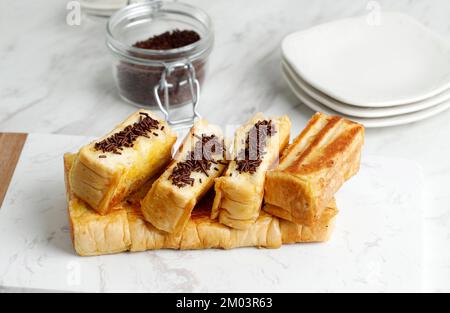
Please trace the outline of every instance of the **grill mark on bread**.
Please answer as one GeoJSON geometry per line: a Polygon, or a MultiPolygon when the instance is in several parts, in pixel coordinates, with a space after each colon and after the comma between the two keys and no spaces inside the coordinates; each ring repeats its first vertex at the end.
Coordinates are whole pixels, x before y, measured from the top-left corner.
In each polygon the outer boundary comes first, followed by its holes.
{"type": "Polygon", "coordinates": [[[353,128],[344,134],[334,139],[332,143],[327,146],[324,151],[326,156],[331,157],[341,152],[343,152],[348,145],[350,143],[354,140],[356,136],[360,133],[358,128],[357,127],[353,127],[353,128]]]}
{"type": "Polygon", "coordinates": [[[312,128],[317,122],[320,118],[320,114],[316,113],[312,118],[305,128],[298,137],[295,138],[291,145],[288,146],[285,151],[283,151],[282,157],[280,160],[280,165],[281,165],[286,162],[289,157],[293,151],[294,151],[297,146],[306,136],[312,128]]]}
{"type": "Polygon", "coordinates": [[[321,129],[314,139],[306,148],[306,149],[298,154],[296,159],[293,162],[287,169],[288,171],[292,170],[296,170],[301,164],[303,162],[307,159],[307,157],[311,156],[314,151],[332,130],[342,119],[338,117],[333,117],[328,120],[326,125],[321,129]]]}
{"type": "Polygon", "coordinates": [[[335,156],[339,154],[344,152],[352,143],[356,142],[356,138],[361,132],[361,126],[355,124],[351,129],[333,139],[333,141],[331,142],[324,148],[320,158],[317,158],[315,162],[311,162],[306,166],[302,168],[302,173],[308,174],[317,170],[319,166],[334,167],[334,160],[335,156]]]}
{"type": "MultiPolygon", "coordinates": [[[[298,152],[297,156],[292,159],[292,152],[295,152],[295,147],[292,147],[290,152],[284,156],[282,162],[287,163],[288,161],[290,165],[286,165],[285,171],[295,174],[306,174],[311,173],[324,166],[328,167],[333,166],[333,160],[334,156],[345,149],[355,138],[360,133],[362,126],[353,122],[345,120],[340,117],[335,116],[327,118],[325,126],[323,126],[315,136],[312,142],[308,143],[305,149],[298,152]],[[351,128],[340,132],[338,128],[345,125],[351,128]],[[324,146],[320,150],[319,155],[317,152],[320,145],[324,146]]],[[[316,114],[305,130],[294,142],[293,146],[300,143],[302,139],[305,139],[308,134],[324,115],[320,114],[316,114]]]]}

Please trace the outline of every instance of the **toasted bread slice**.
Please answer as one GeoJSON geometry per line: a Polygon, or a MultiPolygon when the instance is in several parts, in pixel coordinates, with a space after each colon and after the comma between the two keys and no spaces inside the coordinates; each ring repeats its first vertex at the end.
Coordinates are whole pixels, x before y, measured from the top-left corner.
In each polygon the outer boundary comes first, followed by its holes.
{"type": "Polygon", "coordinates": [[[162,249],[169,249],[190,250],[220,248],[221,249],[231,249],[241,247],[253,247],[276,248],[281,247],[281,234],[278,219],[274,218],[268,214],[263,214],[248,230],[238,230],[225,226],[210,218],[210,213],[212,202],[212,197],[208,196],[200,202],[193,211],[190,218],[181,232],[169,234],[156,228],[150,224],[146,223],[137,207],[131,208],[128,205],[128,214],[130,233],[132,240],[132,244],[130,250],[134,252],[139,251],[162,249]]]}
{"type": "Polygon", "coordinates": [[[333,232],[338,211],[334,198],[314,223],[310,226],[306,226],[288,221],[284,219],[279,219],[281,233],[282,235],[282,240],[283,244],[292,244],[300,242],[304,243],[325,242],[329,240],[333,232]]]}
{"type": "Polygon", "coordinates": [[[64,158],[69,220],[70,220],[72,241],[76,252],[81,256],[93,256],[118,253],[128,251],[140,251],[162,249],[177,249],[184,250],[213,248],[228,249],[242,247],[252,247],[277,248],[283,243],[320,242],[328,240],[337,210],[332,204],[327,211],[331,213],[323,216],[314,227],[304,227],[277,218],[263,212],[251,227],[245,230],[237,230],[226,226],[210,218],[210,209],[212,205],[212,196],[207,197],[199,203],[192,213],[191,217],[183,231],[176,234],[169,234],[156,228],[145,221],[140,209],[141,198],[145,195],[152,182],[150,181],[139,190],[128,197],[126,201],[116,207],[108,215],[101,215],[91,210],[85,202],[79,199],[71,192],[68,174],[76,155],[66,154],[64,158]]]}
{"type": "Polygon", "coordinates": [[[125,122],[118,126],[110,133],[104,137],[81,148],[70,172],[70,182],[72,190],[77,197],[84,201],[100,214],[106,214],[132,192],[137,189],[148,179],[159,172],[171,161],[172,148],[177,138],[164,120],[160,120],[150,111],[141,110],[130,116],[125,122]],[[130,131],[145,117],[156,121],[153,127],[137,136],[130,131]],[[135,136],[134,143],[123,146],[118,145],[119,148],[114,150],[107,146],[109,141],[117,141],[118,134],[124,137],[135,136]],[[104,144],[99,148],[100,143],[104,144]]]}
{"type": "Polygon", "coordinates": [[[173,161],[152,187],[142,202],[142,212],[146,220],[158,229],[171,233],[178,233],[183,229],[190,217],[192,211],[198,201],[212,186],[215,178],[221,175],[226,166],[224,158],[224,140],[222,131],[219,127],[211,125],[201,119],[196,122],[184,140],[173,161]]]}
{"type": "Polygon", "coordinates": [[[80,256],[93,256],[107,254],[111,254],[128,251],[131,246],[131,240],[128,221],[128,216],[126,210],[112,210],[108,215],[103,216],[90,209],[86,203],[74,195],[71,189],[71,185],[69,179],[69,171],[75,161],[77,156],[74,154],[66,154],[64,157],[64,163],[67,199],[68,203],[68,212],[71,228],[71,235],[74,248],[80,256]]]}
{"type": "Polygon", "coordinates": [[[261,208],[263,197],[266,171],[274,166],[278,160],[280,153],[289,142],[291,123],[287,116],[270,118],[266,118],[262,113],[258,113],[244,125],[236,130],[234,141],[234,156],[228,167],[224,176],[220,177],[215,180],[215,188],[216,194],[211,215],[213,219],[218,218],[222,224],[238,229],[247,229],[255,222],[259,215],[261,208]],[[263,152],[259,158],[256,153],[252,154],[248,144],[248,139],[253,140],[265,140],[265,145],[261,149],[263,152]],[[255,160],[256,158],[261,163],[257,166],[242,168],[247,165],[244,162],[255,160]],[[246,156],[241,154],[247,147],[246,156]],[[270,122],[268,125],[262,125],[261,122],[270,122]],[[271,135],[259,134],[263,132],[271,135]]]}
{"type": "Polygon", "coordinates": [[[213,193],[208,193],[197,205],[193,211],[189,220],[181,232],[172,234],[159,230],[145,221],[139,209],[139,201],[126,202],[124,206],[128,213],[129,228],[132,243],[130,251],[134,252],[161,249],[195,250],[202,249],[231,249],[243,247],[278,248],[283,244],[323,242],[328,241],[332,233],[338,211],[334,199],[326,209],[324,214],[310,227],[299,225],[285,220],[281,220],[273,216],[263,212],[250,227],[244,230],[240,230],[228,227],[210,218],[210,210],[213,200],[213,193]]]}
{"type": "Polygon", "coordinates": [[[361,150],[364,139],[364,126],[339,117],[316,113],[305,129],[285,151],[278,167],[274,170],[267,172],[265,188],[265,201],[268,205],[264,208],[269,213],[297,224],[312,226],[323,212],[343,183],[359,171],[361,150]]]}

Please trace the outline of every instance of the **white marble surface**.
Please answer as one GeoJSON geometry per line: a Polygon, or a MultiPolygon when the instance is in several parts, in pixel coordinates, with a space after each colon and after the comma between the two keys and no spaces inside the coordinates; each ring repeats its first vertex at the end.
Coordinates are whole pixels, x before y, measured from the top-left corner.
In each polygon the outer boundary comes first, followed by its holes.
{"type": "MultiPolygon", "coordinates": [[[[58,0],[0,1],[0,131],[15,131],[96,136],[102,134],[135,109],[118,99],[111,75],[109,56],[104,44],[104,26],[102,22],[84,19],[79,27],[65,25],[66,2],[58,0]]],[[[229,0],[194,0],[189,2],[199,5],[213,17],[216,30],[216,44],[211,58],[209,76],[204,88],[200,110],[206,118],[219,124],[239,123],[256,111],[289,114],[294,122],[294,133],[299,131],[313,112],[298,103],[281,78],[279,44],[284,35],[294,31],[342,17],[365,14],[367,2],[359,0],[274,0],[270,1],[250,0],[245,1],[229,0]]],[[[425,196],[424,219],[425,248],[424,253],[427,290],[439,291],[450,290],[450,162],[450,110],[430,120],[405,126],[367,131],[365,154],[401,157],[418,162],[423,167],[425,196]]],[[[446,0],[379,0],[383,9],[401,11],[412,15],[450,41],[450,3],[446,0]]]]}
{"type": "Polygon", "coordinates": [[[289,245],[276,250],[249,248],[226,251],[216,250],[194,251],[157,251],[86,258],[77,257],[72,247],[65,203],[64,187],[62,183],[63,171],[61,156],[65,151],[73,151],[89,140],[82,137],[50,135],[30,135],[28,139],[0,213],[0,286],[17,289],[77,291],[90,291],[211,292],[348,291],[412,291],[421,290],[423,286],[422,273],[422,175],[420,167],[414,162],[402,159],[379,157],[364,157],[359,175],[353,179],[338,193],[337,201],[340,212],[332,240],[325,244],[289,245]]]}

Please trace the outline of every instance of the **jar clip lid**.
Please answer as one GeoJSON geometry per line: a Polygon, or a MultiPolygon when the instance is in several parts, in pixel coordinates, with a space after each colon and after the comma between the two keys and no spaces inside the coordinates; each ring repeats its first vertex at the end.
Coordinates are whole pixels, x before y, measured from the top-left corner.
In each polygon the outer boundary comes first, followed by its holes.
{"type": "Polygon", "coordinates": [[[159,108],[163,113],[169,125],[174,126],[177,128],[182,128],[191,127],[194,123],[196,119],[201,117],[197,110],[200,94],[200,85],[198,80],[197,80],[194,66],[189,62],[185,63],[179,62],[180,63],[166,64],[159,84],[154,87],[154,96],[159,107],[159,108]],[[173,84],[169,83],[167,79],[174,71],[179,69],[183,69],[187,71],[188,75],[187,79],[192,100],[191,104],[192,106],[192,116],[184,119],[172,120],[170,112],[170,105],[169,88],[174,88],[173,84]],[[163,91],[164,100],[164,104],[162,103],[159,91],[163,91]]]}

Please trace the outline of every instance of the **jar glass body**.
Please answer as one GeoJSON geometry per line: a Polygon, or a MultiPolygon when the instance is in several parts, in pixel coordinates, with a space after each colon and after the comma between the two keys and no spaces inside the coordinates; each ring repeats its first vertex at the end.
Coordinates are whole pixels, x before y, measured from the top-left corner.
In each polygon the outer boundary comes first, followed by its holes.
{"type": "Polygon", "coordinates": [[[130,4],[148,1],[150,0],[79,0],[82,10],[89,15],[97,16],[102,17],[106,17],[110,16],[122,8],[130,4]]]}
{"type": "MultiPolygon", "coordinates": [[[[175,64],[190,65],[191,72],[182,67],[176,67],[170,73],[166,73],[165,78],[170,105],[177,106],[192,103],[192,92],[190,88],[189,79],[194,78],[202,85],[206,75],[207,61],[214,42],[211,20],[204,12],[192,6],[176,2],[169,2],[156,1],[128,6],[113,15],[108,23],[107,36],[107,44],[113,56],[113,74],[121,97],[128,102],[141,107],[152,107],[158,105],[154,90],[156,86],[161,85],[161,80],[164,72],[175,64]],[[192,30],[198,33],[201,39],[193,44],[181,48],[166,50],[149,50],[132,47],[135,43],[174,29],[185,30],[192,30]]],[[[157,93],[161,99],[165,97],[165,91],[162,87],[157,93]]]]}

